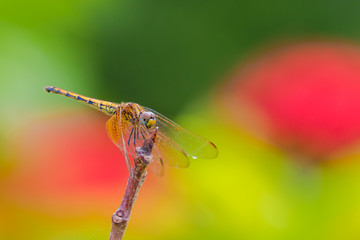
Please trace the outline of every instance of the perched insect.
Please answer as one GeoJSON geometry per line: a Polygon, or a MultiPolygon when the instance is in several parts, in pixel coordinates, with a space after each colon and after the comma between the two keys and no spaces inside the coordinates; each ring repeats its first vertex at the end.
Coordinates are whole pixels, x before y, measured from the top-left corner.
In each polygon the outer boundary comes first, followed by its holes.
{"type": "Polygon", "coordinates": [[[111,116],[106,125],[107,132],[112,140],[121,150],[126,160],[126,164],[130,172],[132,165],[130,159],[135,157],[135,150],[142,145],[144,141],[155,128],[158,128],[155,144],[153,148],[153,161],[149,166],[150,171],[159,176],[163,175],[163,168],[164,164],[172,167],[183,168],[188,167],[189,163],[189,158],[214,158],[218,156],[218,151],[215,145],[210,141],[187,130],[160,114],[148,108],[135,103],[116,103],[94,99],[77,94],[55,87],[50,86],[45,88],[46,91],[66,96],[87,104],[111,116]]]}

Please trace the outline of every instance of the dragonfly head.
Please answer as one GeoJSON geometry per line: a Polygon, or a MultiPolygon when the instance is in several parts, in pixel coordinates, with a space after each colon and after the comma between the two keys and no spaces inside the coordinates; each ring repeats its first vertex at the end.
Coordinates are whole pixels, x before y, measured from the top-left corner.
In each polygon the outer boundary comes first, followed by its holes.
{"type": "Polygon", "coordinates": [[[140,123],[144,125],[148,129],[149,129],[156,123],[156,119],[155,114],[149,111],[143,111],[145,112],[141,112],[139,117],[140,119],[140,123]]]}

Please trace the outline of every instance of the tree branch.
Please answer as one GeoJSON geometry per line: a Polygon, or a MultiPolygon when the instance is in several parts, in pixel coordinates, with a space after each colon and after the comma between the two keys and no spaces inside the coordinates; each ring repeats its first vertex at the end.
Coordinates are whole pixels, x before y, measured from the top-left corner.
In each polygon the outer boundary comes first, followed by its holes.
{"type": "Polygon", "coordinates": [[[157,132],[156,128],[151,134],[148,139],[146,139],[141,147],[136,149],[136,153],[135,164],[130,173],[125,193],[121,204],[117,210],[112,216],[112,222],[110,236],[109,240],[121,240],[124,234],[130,217],[131,211],[141,187],[146,178],[147,173],[146,169],[149,164],[152,160],[152,148],[155,142],[157,132]]]}

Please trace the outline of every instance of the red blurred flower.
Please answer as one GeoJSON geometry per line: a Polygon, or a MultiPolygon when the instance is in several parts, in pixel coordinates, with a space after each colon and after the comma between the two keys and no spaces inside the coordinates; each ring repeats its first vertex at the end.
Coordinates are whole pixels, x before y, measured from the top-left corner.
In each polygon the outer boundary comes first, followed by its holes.
{"type": "Polygon", "coordinates": [[[236,72],[224,89],[223,96],[224,102],[235,121],[247,124],[285,149],[297,152],[318,160],[324,158],[337,151],[355,144],[360,138],[360,47],[353,44],[337,42],[314,41],[297,43],[281,47],[260,55],[255,59],[247,63],[236,72]]]}
{"type": "Polygon", "coordinates": [[[73,113],[42,120],[31,124],[20,133],[14,144],[13,150],[19,163],[4,184],[6,198],[21,205],[29,205],[33,208],[52,211],[58,211],[68,213],[66,209],[74,213],[90,208],[89,206],[102,208],[106,206],[114,208],[120,202],[113,202],[114,196],[121,197],[119,190],[124,191],[128,174],[123,157],[118,148],[114,145],[106,134],[105,125],[106,119],[97,115],[83,112],[79,114],[73,113]],[[109,203],[114,203],[114,206],[109,206],[109,203]]]}

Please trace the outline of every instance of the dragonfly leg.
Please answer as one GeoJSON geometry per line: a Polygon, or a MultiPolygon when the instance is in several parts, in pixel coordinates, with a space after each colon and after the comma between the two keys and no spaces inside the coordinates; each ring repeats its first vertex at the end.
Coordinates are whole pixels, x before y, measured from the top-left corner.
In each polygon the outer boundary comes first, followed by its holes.
{"type": "Polygon", "coordinates": [[[137,131],[138,131],[136,126],[134,126],[131,131],[129,136],[127,140],[127,147],[135,163],[135,158],[136,158],[135,154],[136,148],[136,139],[137,131]]]}
{"type": "Polygon", "coordinates": [[[130,141],[134,131],[134,127],[133,127],[130,134],[128,141],[128,145],[130,145],[130,141]]]}
{"type": "Polygon", "coordinates": [[[146,139],[143,132],[144,130],[142,128],[141,134],[143,139],[145,140],[146,139]]]}
{"type": "Polygon", "coordinates": [[[133,137],[133,141],[134,149],[136,149],[136,137],[138,130],[138,129],[134,127],[135,129],[134,136],[133,137]]]}

